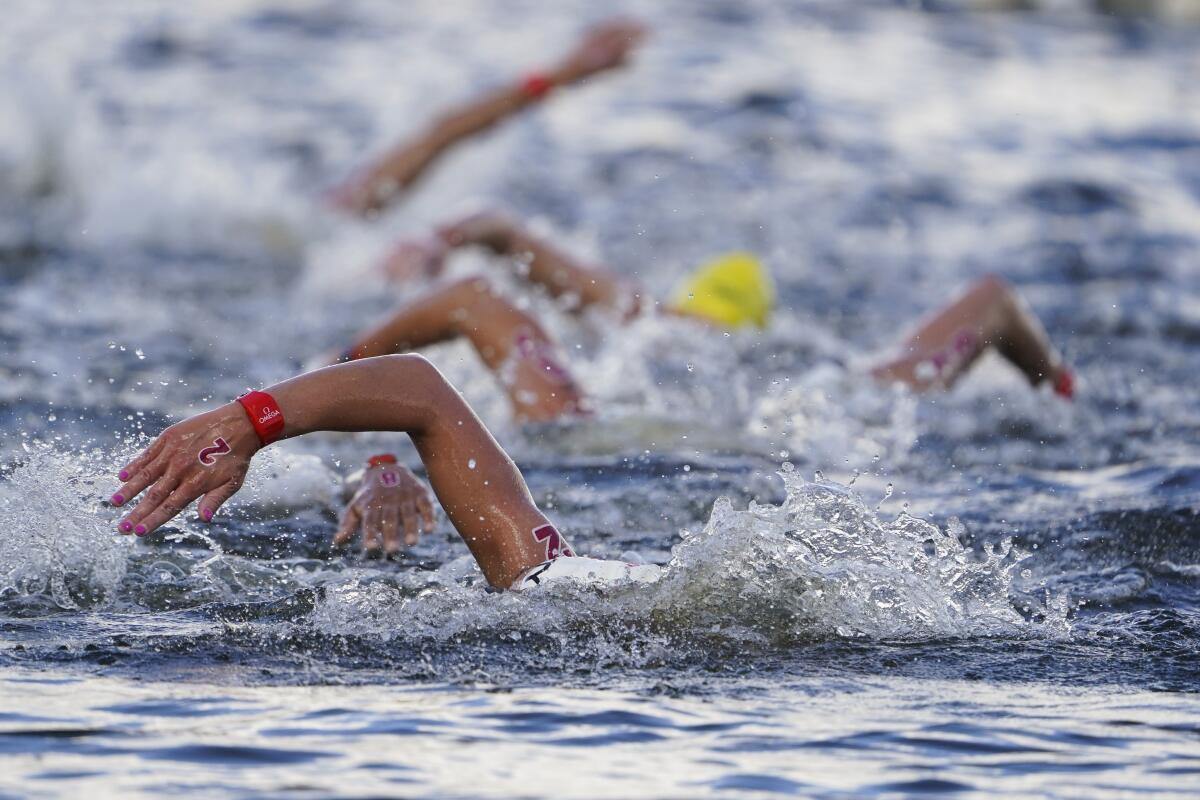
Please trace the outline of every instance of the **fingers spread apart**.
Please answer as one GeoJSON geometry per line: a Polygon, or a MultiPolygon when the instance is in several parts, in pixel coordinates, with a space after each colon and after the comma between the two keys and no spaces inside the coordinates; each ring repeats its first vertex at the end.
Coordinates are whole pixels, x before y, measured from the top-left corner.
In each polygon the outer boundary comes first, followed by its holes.
{"type": "MultiPolygon", "coordinates": [[[[402,505],[400,509],[400,517],[403,522],[405,545],[412,546],[418,544],[418,536],[420,528],[420,521],[415,503],[410,502],[402,505]]],[[[397,550],[400,544],[397,540],[397,550]]],[[[395,533],[398,539],[398,530],[395,533]]]]}
{"type": "Polygon", "coordinates": [[[378,555],[383,549],[382,533],[384,516],[382,507],[376,503],[368,503],[363,513],[363,550],[369,555],[378,555]]]}
{"type": "Polygon", "coordinates": [[[217,512],[225,502],[242,487],[240,480],[231,480],[204,495],[199,505],[199,516],[206,522],[211,522],[217,512]]]}
{"type": "Polygon", "coordinates": [[[401,550],[401,546],[399,532],[400,516],[403,512],[392,506],[383,509],[381,523],[381,532],[384,551],[390,556],[398,554],[401,550]]]}
{"type": "Polygon", "coordinates": [[[121,506],[133,499],[148,487],[163,478],[169,466],[169,459],[164,455],[159,455],[150,460],[144,456],[137,458],[125,469],[121,473],[125,478],[123,483],[111,499],[112,505],[121,506]]]}
{"type": "Polygon", "coordinates": [[[121,469],[118,474],[118,479],[124,482],[129,480],[133,475],[155,460],[163,450],[163,437],[159,436],[144,450],[121,469]]]}
{"type": "Polygon", "coordinates": [[[203,493],[203,488],[198,480],[192,479],[180,485],[160,502],[150,507],[149,501],[152,495],[147,496],[126,519],[135,524],[134,534],[145,535],[176,516],[194,500],[203,493]]]}
{"type": "Polygon", "coordinates": [[[169,471],[155,475],[154,465],[136,474],[132,480],[122,487],[123,492],[128,486],[131,498],[146,488],[144,482],[149,484],[148,490],[138,503],[121,521],[118,526],[119,530],[124,533],[133,532],[141,536],[153,529],[143,521],[167,501],[179,484],[177,476],[169,471]]]}
{"type": "Polygon", "coordinates": [[[342,517],[337,531],[333,539],[333,544],[338,547],[344,546],[352,540],[357,533],[361,522],[361,517],[355,504],[351,504],[345,511],[342,517]]]}

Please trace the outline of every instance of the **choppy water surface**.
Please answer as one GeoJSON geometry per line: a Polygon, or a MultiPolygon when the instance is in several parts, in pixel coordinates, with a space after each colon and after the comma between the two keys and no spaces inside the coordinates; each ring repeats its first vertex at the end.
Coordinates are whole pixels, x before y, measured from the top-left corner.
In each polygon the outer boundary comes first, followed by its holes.
{"type": "MultiPolygon", "coordinates": [[[[329,216],[311,201],[321,189],[441,105],[562,48],[592,9],[485,3],[144,3],[97,14],[91,2],[13,3],[0,30],[0,641],[0,792],[16,797],[64,794],[516,797],[893,796],[988,792],[1056,796],[1191,795],[1200,778],[1200,537],[1200,422],[1193,388],[1200,363],[1200,29],[1107,20],[1061,3],[1054,13],[985,16],[839,3],[621,3],[656,29],[635,70],[603,79],[455,153],[399,208],[367,226],[329,216]],[[329,551],[342,471],[376,449],[412,450],[385,435],[307,437],[265,453],[233,510],[212,529],[184,520],[143,541],[114,536],[107,497],[117,463],[170,420],[293,373],[313,353],[341,343],[402,295],[370,274],[391,239],[484,203],[503,206],[661,291],[704,257],[737,247],[762,253],[778,278],[784,308],[765,334],[708,334],[650,319],[606,337],[534,300],[571,351],[604,412],[586,425],[522,431],[467,348],[431,352],[520,460],[537,497],[583,552],[666,564],[665,579],[650,587],[553,586],[526,595],[490,594],[446,524],[397,563],[329,551]],[[1004,274],[1023,291],[1080,372],[1081,398],[1073,406],[1028,390],[1002,364],[988,364],[950,395],[917,399],[859,382],[848,370],[959,284],[990,271],[1004,274]]],[[[466,253],[455,270],[496,268],[466,253]]]]}

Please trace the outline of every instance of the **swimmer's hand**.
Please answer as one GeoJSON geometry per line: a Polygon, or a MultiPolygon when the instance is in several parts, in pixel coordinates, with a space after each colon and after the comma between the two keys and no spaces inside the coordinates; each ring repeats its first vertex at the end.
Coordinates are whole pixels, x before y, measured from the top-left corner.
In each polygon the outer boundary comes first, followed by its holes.
{"type": "Polygon", "coordinates": [[[626,19],[614,19],[589,28],[583,35],[573,51],[567,55],[556,71],[556,78],[559,83],[568,83],[580,80],[598,72],[614,68],[626,62],[630,53],[646,35],[646,28],[638,22],[626,19]]]}
{"type": "Polygon", "coordinates": [[[364,473],[362,485],[349,502],[333,541],[334,546],[342,546],[351,541],[361,528],[363,551],[372,554],[382,551],[388,555],[395,555],[401,550],[400,533],[403,529],[405,546],[416,545],[420,532],[431,533],[434,526],[433,497],[429,487],[404,466],[393,464],[382,464],[368,468],[364,473]]]}
{"type": "Polygon", "coordinates": [[[111,499],[112,505],[121,506],[146,491],[139,503],[117,525],[122,533],[147,534],[176,516],[198,497],[202,497],[199,507],[199,517],[208,523],[223,503],[241,488],[252,458],[261,446],[257,435],[242,407],[234,401],[212,411],[189,418],[168,428],[159,435],[150,446],[121,470],[119,477],[124,482],[111,499]]]}

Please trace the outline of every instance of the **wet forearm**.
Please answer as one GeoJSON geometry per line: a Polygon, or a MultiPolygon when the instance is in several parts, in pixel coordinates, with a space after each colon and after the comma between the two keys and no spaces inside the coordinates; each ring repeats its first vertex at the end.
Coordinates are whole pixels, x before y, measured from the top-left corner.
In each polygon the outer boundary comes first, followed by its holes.
{"type": "Polygon", "coordinates": [[[457,395],[432,366],[419,357],[405,356],[363,360],[330,367],[296,377],[265,389],[277,400],[285,419],[284,437],[294,437],[317,431],[351,431],[390,430],[419,434],[430,425],[434,405],[457,395]]]}
{"type": "Polygon", "coordinates": [[[517,85],[493,91],[460,107],[447,112],[416,138],[401,144],[383,158],[376,170],[375,180],[390,181],[397,189],[406,187],[412,183],[443,153],[457,143],[492,126],[536,101],[517,85]]]}
{"type": "Polygon", "coordinates": [[[317,431],[389,430],[408,433],[419,451],[433,489],[449,518],[474,555],[489,582],[498,587],[509,587],[520,573],[547,557],[533,532],[549,523],[534,504],[519,470],[459,394],[429,362],[419,356],[405,355],[374,358],[330,367],[292,379],[265,389],[276,399],[285,418],[284,436],[291,437],[317,431]]]}

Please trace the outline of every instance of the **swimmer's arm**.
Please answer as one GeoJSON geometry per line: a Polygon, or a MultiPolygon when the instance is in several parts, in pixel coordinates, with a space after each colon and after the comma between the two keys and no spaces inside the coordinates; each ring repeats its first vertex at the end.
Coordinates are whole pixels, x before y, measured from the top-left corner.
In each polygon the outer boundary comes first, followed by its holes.
{"type": "Polygon", "coordinates": [[[326,430],[350,431],[389,430],[409,433],[422,459],[435,494],[453,524],[475,556],[489,582],[498,587],[508,587],[522,572],[546,559],[545,548],[532,537],[533,530],[550,523],[537,508],[518,469],[462,397],[432,364],[419,356],[405,355],[370,359],[332,367],[289,380],[268,390],[277,400],[286,420],[285,437],[326,430]]]}
{"type": "Polygon", "coordinates": [[[410,187],[446,151],[459,141],[488,128],[536,101],[525,93],[518,85],[492,92],[460,108],[447,112],[424,131],[400,143],[363,171],[332,192],[333,203],[348,211],[361,215],[384,208],[398,193],[410,187]]]}
{"type": "MultiPolygon", "coordinates": [[[[631,50],[646,35],[643,27],[631,20],[612,20],[585,31],[575,49],[557,66],[541,73],[554,87],[563,87],[580,82],[594,74],[624,64],[631,50]]],[[[500,121],[538,102],[540,98],[532,96],[523,85],[517,84],[491,92],[461,108],[451,111],[438,120],[427,134],[427,144],[439,153],[461,140],[491,127],[500,121]]]]}
{"type": "MultiPolygon", "coordinates": [[[[267,388],[285,417],[284,439],[319,431],[386,430],[409,433],[425,465],[432,488],[450,520],[475,557],[489,583],[507,589],[521,573],[547,559],[545,545],[534,538],[533,531],[550,524],[536,506],[518,469],[456,390],[429,362],[419,356],[406,355],[375,358],[321,369],[267,388]]],[[[147,490],[144,498],[118,525],[123,532],[148,533],[172,518],[199,497],[201,519],[210,520],[220,506],[240,488],[259,443],[242,407],[235,402],[171,426],[121,472],[124,483],[113,500],[118,506],[147,490]],[[227,443],[229,452],[210,458],[211,466],[200,464],[197,454],[219,437],[227,443]]]]}
{"type": "Polygon", "coordinates": [[[641,299],[641,288],[603,266],[585,263],[530,231],[506,214],[483,211],[438,229],[438,239],[448,248],[479,246],[524,266],[520,274],[532,282],[540,285],[553,296],[568,299],[576,311],[593,305],[612,308],[625,313],[635,309],[641,299]]]}
{"type": "MultiPolygon", "coordinates": [[[[373,165],[332,193],[333,202],[346,210],[360,214],[380,209],[399,191],[410,186],[448,149],[460,141],[485,130],[541,100],[520,83],[516,83],[491,92],[441,116],[428,129],[411,140],[400,143],[373,165]]],[[[624,64],[631,49],[644,37],[644,29],[638,24],[623,20],[614,20],[589,29],[572,52],[556,67],[541,74],[554,86],[565,86],[579,82],[591,75],[624,64]]]]}

